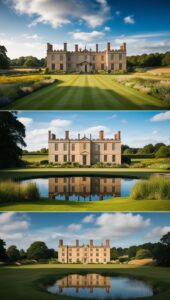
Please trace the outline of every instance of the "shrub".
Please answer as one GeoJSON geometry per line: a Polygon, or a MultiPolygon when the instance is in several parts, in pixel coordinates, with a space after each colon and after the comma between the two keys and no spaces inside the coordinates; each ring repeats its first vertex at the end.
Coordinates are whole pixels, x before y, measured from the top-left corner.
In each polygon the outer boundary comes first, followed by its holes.
{"type": "Polygon", "coordinates": [[[151,251],[148,249],[139,249],[136,254],[136,259],[143,259],[152,257],[151,251]]]}
{"type": "Polygon", "coordinates": [[[19,201],[28,200],[38,200],[40,197],[39,191],[36,184],[34,183],[26,183],[22,184],[17,182],[9,181],[3,181],[1,182],[0,183],[0,201],[3,202],[19,201]]]}
{"type": "Polygon", "coordinates": [[[142,180],[136,183],[132,189],[130,196],[131,199],[136,200],[146,199],[151,200],[170,200],[170,178],[166,178],[165,176],[161,176],[155,175],[156,176],[152,176],[147,180],[142,180]]]}
{"type": "Polygon", "coordinates": [[[49,163],[49,161],[47,160],[41,160],[40,163],[40,165],[44,165],[45,163],[45,165],[49,163]]]}

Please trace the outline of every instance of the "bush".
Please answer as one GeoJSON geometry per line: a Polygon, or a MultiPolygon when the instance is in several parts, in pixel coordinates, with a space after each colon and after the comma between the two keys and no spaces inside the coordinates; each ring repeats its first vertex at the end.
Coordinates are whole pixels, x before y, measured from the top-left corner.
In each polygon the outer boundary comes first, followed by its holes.
{"type": "Polygon", "coordinates": [[[49,161],[47,160],[41,160],[40,163],[40,165],[45,165],[49,163],[49,161]]]}
{"type": "Polygon", "coordinates": [[[0,201],[3,202],[19,201],[30,200],[36,200],[40,199],[40,196],[39,191],[36,184],[34,183],[26,183],[22,184],[17,182],[7,181],[4,181],[0,182],[0,201]]]}
{"type": "Polygon", "coordinates": [[[165,176],[161,176],[155,175],[156,176],[152,176],[147,180],[142,180],[136,183],[132,189],[130,196],[131,199],[136,200],[148,199],[149,200],[170,200],[170,187],[169,189],[170,183],[170,178],[166,178],[165,176]]]}
{"type": "Polygon", "coordinates": [[[136,259],[140,259],[151,258],[152,256],[151,251],[148,249],[139,249],[136,254],[136,259]]]}

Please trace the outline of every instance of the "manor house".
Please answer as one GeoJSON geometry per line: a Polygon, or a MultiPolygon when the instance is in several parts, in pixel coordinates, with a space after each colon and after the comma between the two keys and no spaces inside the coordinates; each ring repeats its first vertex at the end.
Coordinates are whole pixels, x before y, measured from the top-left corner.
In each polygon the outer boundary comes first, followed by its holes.
{"type": "Polygon", "coordinates": [[[56,163],[72,162],[76,162],[83,166],[90,166],[98,162],[109,163],[121,164],[121,135],[120,130],[115,134],[113,138],[107,139],[105,138],[103,129],[99,133],[99,139],[93,139],[91,134],[89,139],[85,136],[81,138],[79,133],[77,139],[70,139],[69,135],[69,131],[65,131],[65,138],[61,139],[57,138],[55,134],[53,134],[49,131],[48,141],[49,145],[49,162],[56,163]]]}
{"type": "Polygon", "coordinates": [[[63,244],[63,240],[59,240],[58,253],[58,261],[62,263],[85,263],[83,264],[90,263],[100,263],[105,264],[109,262],[110,262],[110,241],[106,239],[106,245],[102,244],[98,246],[93,244],[93,240],[90,240],[90,243],[81,245],[79,244],[79,240],[76,240],[76,244],[74,245],[65,245],[63,244]]]}
{"type": "Polygon", "coordinates": [[[88,49],[81,49],[76,43],[75,47],[75,51],[68,51],[67,47],[67,43],[64,43],[63,49],[59,49],[55,50],[53,49],[53,45],[48,43],[47,46],[47,67],[50,72],[62,72],[69,73],[73,72],[84,73],[92,73],[104,71],[109,72],[113,72],[126,71],[126,43],[123,43],[120,47],[120,49],[116,50],[111,48],[111,44],[112,43],[108,42],[105,51],[99,51],[99,47],[96,43],[96,50],[88,49]]]}

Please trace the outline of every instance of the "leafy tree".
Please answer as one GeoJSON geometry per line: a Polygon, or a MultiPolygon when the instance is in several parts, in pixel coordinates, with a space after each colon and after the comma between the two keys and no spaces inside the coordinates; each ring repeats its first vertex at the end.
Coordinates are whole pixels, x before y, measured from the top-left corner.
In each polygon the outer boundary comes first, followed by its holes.
{"type": "Polygon", "coordinates": [[[28,57],[24,63],[24,66],[27,67],[38,67],[39,65],[38,59],[35,57],[28,57]]]}
{"type": "Polygon", "coordinates": [[[18,146],[26,146],[25,141],[24,143],[25,131],[25,126],[18,120],[17,119],[17,113],[13,112],[0,112],[0,158],[1,156],[0,163],[0,168],[14,167],[18,165],[20,161],[20,158],[22,154],[22,149],[18,146]]]}
{"type": "Polygon", "coordinates": [[[142,153],[145,154],[152,154],[154,151],[154,146],[151,144],[147,144],[149,145],[144,146],[142,150],[142,153]]]}
{"type": "Polygon", "coordinates": [[[20,253],[16,246],[15,245],[11,245],[7,250],[7,254],[10,261],[13,262],[17,261],[20,257],[20,253]]]}
{"type": "Polygon", "coordinates": [[[4,47],[6,46],[0,45],[0,69],[9,69],[10,64],[10,60],[7,55],[7,49],[4,47]]]}
{"type": "Polygon", "coordinates": [[[170,52],[169,52],[165,53],[165,54],[162,60],[162,65],[165,66],[170,66],[170,52]]]}
{"type": "Polygon", "coordinates": [[[169,232],[166,234],[160,239],[161,243],[158,243],[155,248],[154,251],[154,257],[157,261],[158,265],[162,266],[166,266],[166,267],[170,266],[170,232],[169,232]]]}
{"type": "Polygon", "coordinates": [[[3,262],[7,261],[7,257],[8,259],[5,247],[6,243],[1,239],[0,240],[0,261],[3,262]]]}
{"type": "Polygon", "coordinates": [[[26,252],[22,249],[20,251],[20,259],[26,259],[27,257],[27,256],[26,252]]]}
{"type": "Polygon", "coordinates": [[[111,247],[110,256],[111,254],[111,259],[115,260],[116,259],[120,256],[119,255],[117,250],[114,246],[112,249],[111,247]]]}
{"type": "Polygon", "coordinates": [[[131,246],[130,248],[129,246],[127,253],[130,259],[131,258],[136,256],[137,246],[131,246]]]}
{"type": "Polygon", "coordinates": [[[28,249],[27,251],[27,255],[28,259],[33,259],[37,260],[44,259],[48,259],[49,257],[49,250],[45,243],[40,241],[39,241],[32,243],[28,249]]]}
{"type": "Polygon", "coordinates": [[[153,151],[157,152],[161,146],[167,146],[163,143],[158,143],[156,144],[155,144],[154,148],[155,150],[153,151]]]}
{"type": "Polygon", "coordinates": [[[170,155],[170,151],[168,147],[166,146],[161,146],[157,152],[156,152],[155,156],[158,158],[169,157],[170,155]]]}
{"type": "Polygon", "coordinates": [[[147,249],[139,249],[136,254],[136,258],[139,259],[149,258],[152,257],[151,251],[147,249]]]}
{"type": "Polygon", "coordinates": [[[160,240],[163,244],[168,245],[170,245],[170,232],[169,232],[163,236],[160,240]]]}

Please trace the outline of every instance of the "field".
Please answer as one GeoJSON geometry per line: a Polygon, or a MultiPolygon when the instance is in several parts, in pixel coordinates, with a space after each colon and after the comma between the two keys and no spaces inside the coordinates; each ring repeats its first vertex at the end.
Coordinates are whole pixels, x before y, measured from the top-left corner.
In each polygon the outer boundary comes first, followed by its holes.
{"type": "MultiPolygon", "coordinates": [[[[134,75],[108,75],[109,74],[85,75],[74,74],[68,75],[51,75],[51,77],[57,79],[57,82],[47,87],[34,92],[15,101],[3,107],[3,109],[28,110],[83,110],[81,109],[88,110],[123,110],[128,109],[134,110],[145,109],[149,110],[170,109],[170,101],[163,100],[160,98],[149,94],[141,90],[137,90],[132,87],[122,84],[123,80],[129,80],[133,76],[133,80],[139,77],[148,80],[157,77],[153,74],[147,73],[135,73],[134,75]],[[121,83],[121,78],[123,78],[121,83]]],[[[167,74],[161,74],[157,80],[162,80],[167,74]]],[[[4,85],[3,75],[0,79],[0,86],[1,84],[1,80],[4,85]]],[[[170,81],[169,76],[165,78],[168,82],[170,81]]],[[[25,79],[26,75],[22,77],[25,79]]],[[[34,76],[40,76],[39,74],[34,76]]]]}
{"type": "MultiPolygon", "coordinates": [[[[63,297],[59,296],[59,297],[48,294],[44,289],[42,285],[47,282],[52,278],[55,278],[67,275],[69,273],[76,273],[81,274],[86,272],[93,273],[98,272],[96,273],[115,274],[119,274],[133,276],[146,280],[154,284],[159,287],[160,293],[155,296],[149,298],[152,299],[159,300],[170,299],[170,269],[168,268],[153,267],[145,266],[143,267],[135,265],[113,265],[109,264],[105,266],[101,265],[80,265],[75,265],[33,265],[18,267],[0,267],[0,275],[1,279],[0,284],[0,294],[2,299],[17,300],[35,300],[39,299],[44,300],[57,299],[61,299],[65,300],[74,298],[63,297]]],[[[142,300],[143,298],[139,298],[142,300]]]]}
{"type": "MultiPolygon", "coordinates": [[[[21,203],[19,202],[1,203],[0,207],[1,211],[170,211],[170,201],[165,199],[159,200],[133,200],[129,198],[118,197],[103,201],[89,202],[80,202],[64,201],[48,199],[44,198],[38,201],[39,200],[34,201],[34,199],[29,202],[24,201],[21,203]]],[[[87,169],[62,169],[48,168],[44,169],[39,168],[31,169],[17,169],[0,171],[0,176],[1,180],[16,179],[34,178],[39,177],[63,175],[75,175],[79,176],[88,175],[106,175],[131,176],[137,178],[146,178],[153,174],[160,172],[160,170],[152,169],[87,169]]],[[[167,171],[161,171],[161,173],[170,173],[167,171]]]]}

